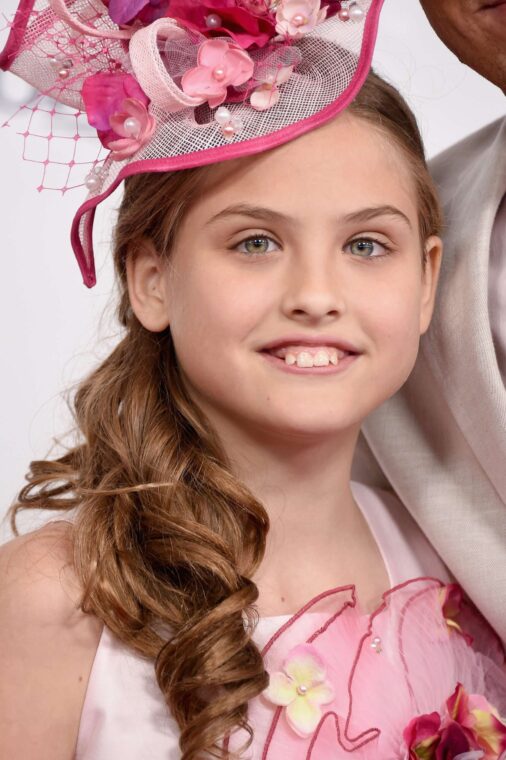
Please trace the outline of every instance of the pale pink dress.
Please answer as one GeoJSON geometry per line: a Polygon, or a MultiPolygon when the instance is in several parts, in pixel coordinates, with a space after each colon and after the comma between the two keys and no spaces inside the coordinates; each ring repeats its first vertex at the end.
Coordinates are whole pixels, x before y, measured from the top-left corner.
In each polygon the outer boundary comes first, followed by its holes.
{"type": "MultiPolygon", "coordinates": [[[[244,757],[270,760],[335,760],[353,755],[356,760],[401,760],[404,756],[399,744],[403,726],[416,714],[434,711],[454,690],[455,682],[462,682],[470,689],[485,691],[483,672],[493,670],[493,677],[502,681],[502,693],[492,693],[506,713],[506,670],[502,676],[498,663],[502,656],[489,641],[485,668],[474,658],[469,666],[470,648],[463,635],[448,627],[440,613],[440,589],[452,582],[447,570],[406,510],[392,494],[352,482],[353,495],[365,517],[380,550],[388,572],[392,592],[385,610],[379,614],[365,615],[353,601],[353,588],[347,587],[324,593],[308,605],[302,615],[261,618],[253,637],[263,649],[268,672],[282,669],[284,659],[293,648],[311,638],[328,664],[329,677],[335,681],[336,701],[325,709],[329,718],[316,735],[303,740],[290,729],[281,709],[260,697],[250,703],[250,717],[256,740],[244,757]],[[415,688],[407,682],[404,648],[416,663],[415,688]],[[403,643],[400,621],[410,632],[411,649],[403,643]],[[429,639],[440,648],[435,652],[422,653],[429,639]],[[435,608],[439,616],[435,625],[430,622],[435,608]],[[396,721],[390,718],[395,704],[396,721]],[[372,647],[374,637],[382,642],[372,647]]],[[[81,719],[75,760],[175,760],[180,757],[177,726],[168,712],[154,676],[153,663],[128,650],[104,627],[91,673],[81,719]]],[[[242,743],[239,735],[230,745],[233,749],[242,743]]]]}

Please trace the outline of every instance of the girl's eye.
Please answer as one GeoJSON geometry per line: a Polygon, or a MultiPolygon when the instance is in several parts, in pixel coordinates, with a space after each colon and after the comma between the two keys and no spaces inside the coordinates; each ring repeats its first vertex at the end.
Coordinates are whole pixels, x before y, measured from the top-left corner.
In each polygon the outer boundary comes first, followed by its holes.
{"type": "Polygon", "coordinates": [[[278,246],[275,241],[268,237],[263,235],[255,235],[244,240],[236,246],[236,250],[247,255],[263,255],[271,252],[277,250],[278,246]]]}
{"type": "Polygon", "coordinates": [[[363,258],[378,258],[387,255],[391,252],[388,245],[373,238],[363,237],[365,238],[357,238],[349,242],[345,247],[354,255],[363,258]]]}

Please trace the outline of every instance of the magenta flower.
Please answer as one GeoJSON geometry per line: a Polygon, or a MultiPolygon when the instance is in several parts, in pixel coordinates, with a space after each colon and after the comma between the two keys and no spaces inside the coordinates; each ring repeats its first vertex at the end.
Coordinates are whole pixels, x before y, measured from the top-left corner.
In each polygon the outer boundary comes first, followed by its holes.
{"type": "Polygon", "coordinates": [[[147,107],[150,101],[133,76],[128,74],[101,72],[87,78],[83,83],[82,95],[89,123],[96,128],[101,144],[112,152],[111,159],[121,160],[133,154],[151,138],[156,125],[155,119],[149,114],[147,107]]]}
{"type": "Polygon", "coordinates": [[[221,39],[205,41],[199,48],[197,60],[198,65],[182,74],[181,88],[187,94],[200,99],[203,104],[207,100],[210,107],[214,108],[224,102],[227,95],[227,86],[238,86],[249,80],[253,76],[254,64],[248,53],[239,46],[221,39]]]}
{"type": "Polygon", "coordinates": [[[443,714],[436,712],[416,717],[408,725],[402,734],[407,746],[409,760],[453,760],[468,753],[468,758],[479,757],[485,760],[498,760],[506,748],[506,723],[499,715],[496,709],[481,695],[467,694],[459,682],[454,692],[446,702],[443,714]]]}
{"type": "Polygon", "coordinates": [[[235,0],[204,0],[200,2],[196,0],[171,0],[170,7],[170,16],[188,28],[198,31],[207,36],[226,33],[241,47],[245,49],[253,47],[262,48],[275,36],[275,27],[274,20],[270,14],[255,13],[252,9],[236,4],[235,0]]]}
{"type": "Polygon", "coordinates": [[[146,26],[159,18],[166,16],[169,4],[169,0],[105,0],[105,4],[108,6],[109,16],[117,25],[126,25],[133,21],[140,20],[146,26]]]}

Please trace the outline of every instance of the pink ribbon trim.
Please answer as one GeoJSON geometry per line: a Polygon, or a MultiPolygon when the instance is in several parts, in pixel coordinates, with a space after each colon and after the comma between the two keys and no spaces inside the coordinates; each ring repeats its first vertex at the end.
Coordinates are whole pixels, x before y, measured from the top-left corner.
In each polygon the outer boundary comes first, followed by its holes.
{"type": "Polygon", "coordinates": [[[186,33],[174,20],[167,18],[161,18],[147,26],[136,31],[130,42],[129,53],[133,70],[140,85],[153,104],[167,112],[176,112],[186,108],[193,108],[203,103],[203,99],[186,94],[178,87],[168,73],[160,55],[157,43],[158,37],[162,36],[165,40],[186,37],[186,33]]]}

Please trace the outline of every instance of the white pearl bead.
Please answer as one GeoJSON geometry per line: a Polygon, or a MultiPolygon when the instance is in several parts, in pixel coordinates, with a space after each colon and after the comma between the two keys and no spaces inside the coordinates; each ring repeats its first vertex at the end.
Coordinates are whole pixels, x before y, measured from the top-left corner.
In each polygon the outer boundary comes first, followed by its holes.
{"type": "Polygon", "coordinates": [[[244,125],[242,120],[238,117],[232,117],[230,123],[236,132],[242,130],[242,129],[244,125]]]}
{"type": "Polygon", "coordinates": [[[214,117],[215,121],[219,124],[223,126],[229,123],[231,119],[231,112],[226,107],[222,106],[216,110],[214,117]]]}
{"type": "Polygon", "coordinates": [[[124,121],[123,126],[126,133],[133,137],[137,137],[140,133],[141,127],[139,120],[133,117],[129,117],[124,121]]]}
{"type": "Polygon", "coordinates": [[[217,14],[212,13],[208,15],[205,19],[206,26],[211,29],[214,29],[222,26],[222,18],[217,14]]]}
{"type": "Polygon", "coordinates": [[[89,191],[93,191],[97,189],[99,185],[99,177],[95,174],[90,174],[86,177],[85,181],[85,185],[89,191]]]}
{"type": "Polygon", "coordinates": [[[352,4],[349,9],[349,15],[351,20],[354,21],[360,21],[363,19],[364,15],[364,11],[356,4],[352,4]]]}

